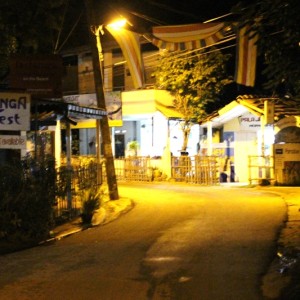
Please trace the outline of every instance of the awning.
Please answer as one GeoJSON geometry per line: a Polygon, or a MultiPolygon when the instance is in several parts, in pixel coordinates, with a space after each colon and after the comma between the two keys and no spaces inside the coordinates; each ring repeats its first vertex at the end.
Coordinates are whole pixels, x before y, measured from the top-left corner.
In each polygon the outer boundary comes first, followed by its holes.
{"type": "Polygon", "coordinates": [[[56,121],[59,119],[64,122],[68,122],[74,125],[80,120],[85,120],[94,119],[92,120],[100,119],[108,113],[105,110],[97,108],[92,107],[88,107],[71,104],[60,101],[55,101],[40,99],[33,99],[31,109],[31,129],[35,129],[40,126],[47,126],[56,125],[56,121]]]}

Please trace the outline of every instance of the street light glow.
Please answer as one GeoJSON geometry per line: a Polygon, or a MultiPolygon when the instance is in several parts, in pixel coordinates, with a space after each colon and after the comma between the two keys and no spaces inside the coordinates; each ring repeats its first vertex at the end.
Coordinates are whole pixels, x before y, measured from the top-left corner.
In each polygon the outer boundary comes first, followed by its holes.
{"type": "Polygon", "coordinates": [[[124,18],[117,20],[112,23],[111,23],[106,26],[110,27],[115,30],[118,30],[122,28],[127,24],[127,20],[124,18]]]}

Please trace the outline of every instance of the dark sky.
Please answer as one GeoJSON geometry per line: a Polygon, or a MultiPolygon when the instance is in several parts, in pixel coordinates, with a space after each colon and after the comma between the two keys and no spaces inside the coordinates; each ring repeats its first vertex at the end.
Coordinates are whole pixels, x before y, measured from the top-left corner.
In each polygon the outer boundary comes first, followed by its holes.
{"type": "Polygon", "coordinates": [[[152,26],[159,25],[169,25],[193,23],[206,21],[219,16],[229,13],[232,6],[241,1],[238,0],[157,0],[110,0],[110,1],[94,0],[100,4],[99,9],[102,13],[101,17],[105,22],[109,22],[109,20],[114,15],[119,13],[127,17],[135,27],[146,27],[146,29],[152,26]]]}
{"type": "MultiPolygon", "coordinates": [[[[152,26],[165,25],[171,25],[197,23],[206,21],[229,13],[232,7],[242,0],[95,0],[95,10],[98,14],[97,19],[98,25],[111,23],[115,19],[120,17],[121,15],[127,18],[133,25],[132,30],[142,33],[151,32],[152,26]]],[[[86,20],[84,5],[84,1],[70,0],[66,20],[64,27],[64,38],[72,31],[72,34],[64,48],[69,48],[87,42],[88,28],[86,20]],[[74,30],[72,29],[78,18],[80,20],[74,30]]],[[[245,3],[253,2],[253,0],[243,0],[245,3]]],[[[104,40],[109,37],[103,36],[104,40]]],[[[220,21],[225,21],[225,19],[220,19],[220,21]]]]}

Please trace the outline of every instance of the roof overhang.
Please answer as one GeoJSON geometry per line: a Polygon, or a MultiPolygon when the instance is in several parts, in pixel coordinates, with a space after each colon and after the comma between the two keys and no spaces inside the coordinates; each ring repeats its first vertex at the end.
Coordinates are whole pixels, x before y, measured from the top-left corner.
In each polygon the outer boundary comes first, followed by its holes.
{"type": "Polygon", "coordinates": [[[145,116],[154,115],[158,111],[162,113],[165,117],[170,118],[179,119],[183,117],[176,109],[173,105],[174,101],[174,97],[166,90],[149,89],[144,89],[142,90],[128,91],[122,92],[122,111],[124,119],[135,118],[138,116],[145,116]]]}
{"type": "Polygon", "coordinates": [[[219,127],[233,119],[238,117],[244,114],[249,111],[246,107],[240,104],[236,101],[232,101],[232,102],[216,112],[214,115],[209,116],[201,125],[203,127],[207,127],[209,122],[211,123],[213,127],[219,127]]]}
{"type": "Polygon", "coordinates": [[[32,124],[32,128],[36,128],[36,126],[46,126],[55,125],[57,120],[60,120],[64,122],[70,123],[73,125],[77,124],[77,121],[93,119],[94,120],[100,119],[108,113],[105,110],[98,108],[81,106],[60,101],[55,101],[40,99],[34,99],[31,110],[32,114],[31,119],[32,124]]]}

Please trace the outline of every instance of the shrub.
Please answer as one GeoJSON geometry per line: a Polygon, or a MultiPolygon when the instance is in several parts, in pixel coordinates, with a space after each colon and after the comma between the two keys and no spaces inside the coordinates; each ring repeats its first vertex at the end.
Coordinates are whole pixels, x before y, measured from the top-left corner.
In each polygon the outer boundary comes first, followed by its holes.
{"type": "Polygon", "coordinates": [[[99,209],[101,204],[104,193],[102,190],[96,187],[92,187],[90,188],[82,191],[81,194],[82,208],[82,212],[81,216],[82,218],[82,222],[87,224],[91,223],[92,219],[93,216],[96,210],[99,209]]]}
{"type": "Polygon", "coordinates": [[[4,164],[0,165],[0,240],[17,245],[21,248],[28,245],[36,244],[49,236],[50,229],[53,225],[53,217],[52,206],[55,200],[56,192],[56,178],[55,163],[53,157],[46,157],[43,161],[37,162],[30,157],[26,157],[20,161],[15,162],[11,164],[4,164]]]}

